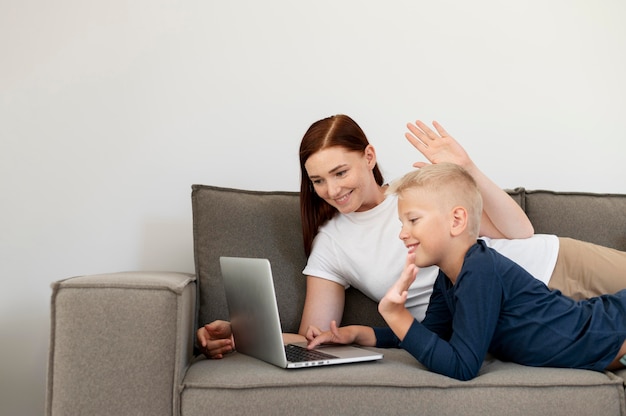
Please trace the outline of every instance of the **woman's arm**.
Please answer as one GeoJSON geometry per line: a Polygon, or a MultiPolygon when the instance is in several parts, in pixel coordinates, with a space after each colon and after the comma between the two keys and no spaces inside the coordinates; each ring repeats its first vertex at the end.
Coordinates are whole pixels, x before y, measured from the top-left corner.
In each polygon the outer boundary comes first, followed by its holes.
{"type": "Polygon", "coordinates": [[[509,239],[524,238],[530,238],[534,233],[534,229],[530,221],[527,216],[518,204],[503,190],[492,181],[473,164],[473,168],[467,169],[475,179],[480,190],[483,201],[483,212],[481,220],[480,235],[492,238],[505,238],[509,239]]]}
{"type": "MultiPolygon", "coordinates": [[[[483,214],[481,224],[480,235],[495,238],[528,238],[534,234],[534,229],[528,218],[519,205],[503,190],[492,181],[477,167],[463,148],[436,120],[433,124],[437,132],[432,131],[427,125],[418,120],[413,124],[409,123],[407,126],[409,130],[405,135],[409,142],[427,158],[433,164],[444,162],[455,163],[465,168],[474,178],[481,192],[483,200],[483,214]]],[[[418,168],[427,164],[423,162],[418,162],[413,165],[418,168]]]]}
{"type": "Polygon", "coordinates": [[[299,330],[299,334],[304,337],[309,327],[313,326],[325,331],[330,329],[329,325],[331,321],[341,322],[343,314],[345,299],[345,290],[343,286],[335,282],[325,279],[313,276],[308,276],[305,301],[299,330]]]}

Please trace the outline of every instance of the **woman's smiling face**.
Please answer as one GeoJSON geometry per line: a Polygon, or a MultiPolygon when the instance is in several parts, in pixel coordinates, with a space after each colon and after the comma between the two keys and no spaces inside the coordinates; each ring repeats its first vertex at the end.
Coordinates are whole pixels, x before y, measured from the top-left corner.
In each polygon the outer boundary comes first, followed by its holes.
{"type": "Polygon", "coordinates": [[[359,211],[365,211],[372,208],[381,202],[371,190],[379,190],[373,175],[372,169],[376,162],[374,148],[370,146],[363,152],[349,151],[339,145],[323,149],[311,155],[305,163],[305,168],[317,195],[341,213],[347,213],[359,211]]]}

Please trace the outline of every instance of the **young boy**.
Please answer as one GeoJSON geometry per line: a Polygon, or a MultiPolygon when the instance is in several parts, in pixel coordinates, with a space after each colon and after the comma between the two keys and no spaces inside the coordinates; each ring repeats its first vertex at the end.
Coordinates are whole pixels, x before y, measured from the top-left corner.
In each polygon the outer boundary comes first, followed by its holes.
{"type": "Polygon", "coordinates": [[[350,343],[381,347],[402,347],[432,371],[461,380],[476,378],[487,351],[503,360],[531,366],[578,368],[600,371],[624,367],[626,363],[626,291],[576,302],[557,291],[551,291],[518,265],[485,245],[478,237],[482,200],[475,181],[464,169],[456,165],[442,163],[427,166],[406,175],[397,183],[392,184],[388,192],[398,194],[398,210],[402,226],[400,236],[409,250],[404,272],[379,303],[379,311],[390,328],[372,328],[361,326],[337,327],[335,321],[326,333],[312,326],[307,333],[310,348],[323,342],[350,343]],[[408,287],[415,278],[418,268],[435,265],[440,269],[424,320],[420,324],[405,308],[408,287]]]}

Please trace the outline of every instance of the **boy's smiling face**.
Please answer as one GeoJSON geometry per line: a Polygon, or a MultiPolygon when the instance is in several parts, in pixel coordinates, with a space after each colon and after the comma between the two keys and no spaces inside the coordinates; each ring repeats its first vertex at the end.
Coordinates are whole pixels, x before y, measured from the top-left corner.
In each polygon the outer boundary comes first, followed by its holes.
{"type": "Polygon", "coordinates": [[[434,195],[422,189],[408,188],[400,194],[398,200],[398,211],[400,220],[403,225],[399,236],[409,250],[414,250],[416,254],[415,264],[419,267],[425,267],[433,265],[439,265],[445,256],[450,238],[450,217],[434,195]]]}

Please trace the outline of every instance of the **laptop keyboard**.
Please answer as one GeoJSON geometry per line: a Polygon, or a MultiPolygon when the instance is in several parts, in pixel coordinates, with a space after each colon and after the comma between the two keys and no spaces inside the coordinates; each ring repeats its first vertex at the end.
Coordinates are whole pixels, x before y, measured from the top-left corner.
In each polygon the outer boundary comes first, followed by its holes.
{"type": "Polygon", "coordinates": [[[285,350],[288,362],[295,362],[314,361],[334,358],[338,358],[336,356],[328,354],[315,350],[310,350],[304,347],[291,344],[287,344],[289,345],[285,345],[285,350]]]}

